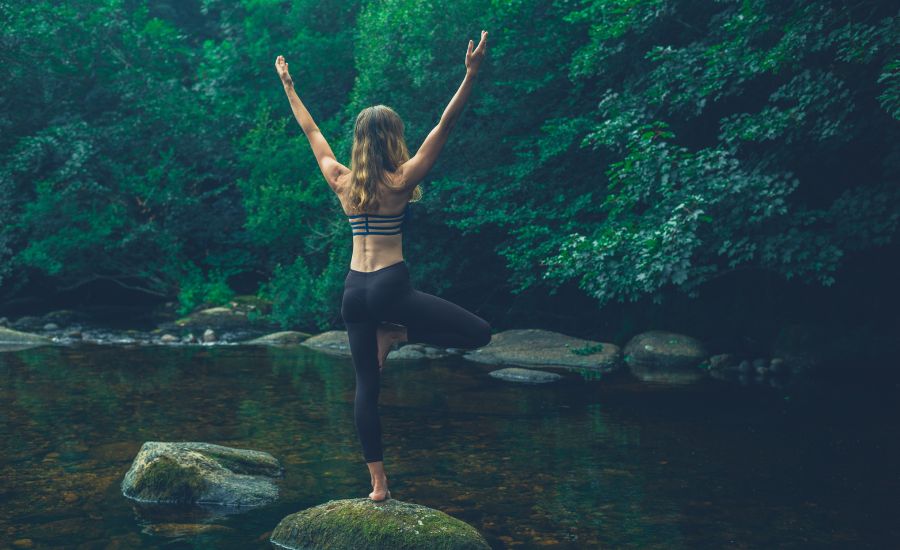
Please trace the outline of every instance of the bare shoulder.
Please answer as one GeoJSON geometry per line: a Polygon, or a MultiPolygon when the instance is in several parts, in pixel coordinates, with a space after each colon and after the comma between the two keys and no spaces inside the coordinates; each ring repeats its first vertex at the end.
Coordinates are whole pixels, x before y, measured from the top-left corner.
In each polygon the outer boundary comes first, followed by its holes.
{"type": "MultiPolygon", "coordinates": [[[[395,191],[401,191],[404,187],[403,182],[402,165],[396,172],[385,172],[386,178],[383,183],[386,188],[395,191]]],[[[340,195],[344,195],[349,188],[350,184],[350,171],[339,176],[336,182],[336,187],[337,191],[340,195]]]]}
{"type": "Polygon", "coordinates": [[[385,185],[393,191],[401,192],[404,188],[404,175],[403,170],[404,166],[400,165],[394,173],[386,172],[387,178],[385,185]]]}
{"type": "Polygon", "coordinates": [[[398,167],[396,172],[393,175],[392,188],[398,193],[404,194],[412,196],[412,192],[415,185],[410,186],[409,184],[405,162],[398,167]]]}
{"type": "Polygon", "coordinates": [[[337,195],[342,208],[346,214],[347,212],[346,199],[350,181],[350,173],[349,172],[339,176],[336,181],[336,185],[334,189],[335,194],[337,195]]]}

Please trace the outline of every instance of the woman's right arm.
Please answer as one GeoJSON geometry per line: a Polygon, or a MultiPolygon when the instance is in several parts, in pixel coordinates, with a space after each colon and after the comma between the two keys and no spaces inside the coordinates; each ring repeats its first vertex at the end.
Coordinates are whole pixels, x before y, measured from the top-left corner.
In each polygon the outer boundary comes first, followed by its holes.
{"type": "Polygon", "coordinates": [[[466,74],[459,88],[452,98],[442,115],[440,121],[431,131],[425,139],[416,154],[401,166],[401,178],[404,190],[411,190],[422,180],[434,164],[440,152],[447,140],[450,132],[461,114],[470,94],[472,86],[485,53],[487,44],[487,32],[482,30],[482,36],[477,48],[472,49],[473,44],[470,39],[466,56],[466,74]]]}

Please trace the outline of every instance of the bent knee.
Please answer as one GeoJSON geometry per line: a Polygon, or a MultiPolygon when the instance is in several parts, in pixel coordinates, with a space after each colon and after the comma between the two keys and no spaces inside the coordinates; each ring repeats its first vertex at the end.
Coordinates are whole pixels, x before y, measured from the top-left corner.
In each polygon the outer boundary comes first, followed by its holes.
{"type": "Polygon", "coordinates": [[[492,336],[492,326],[486,321],[483,320],[478,326],[478,330],[475,336],[473,347],[481,347],[490,343],[492,336]]]}

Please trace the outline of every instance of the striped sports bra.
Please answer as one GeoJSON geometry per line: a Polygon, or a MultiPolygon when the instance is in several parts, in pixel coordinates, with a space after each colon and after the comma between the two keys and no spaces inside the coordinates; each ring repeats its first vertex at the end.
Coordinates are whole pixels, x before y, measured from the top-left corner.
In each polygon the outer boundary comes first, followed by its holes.
{"type": "Polygon", "coordinates": [[[360,214],[347,217],[352,230],[352,235],[368,235],[372,234],[385,235],[389,235],[400,234],[405,226],[410,215],[410,205],[408,202],[404,210],[401,214],[394,215],[360,214]]]}

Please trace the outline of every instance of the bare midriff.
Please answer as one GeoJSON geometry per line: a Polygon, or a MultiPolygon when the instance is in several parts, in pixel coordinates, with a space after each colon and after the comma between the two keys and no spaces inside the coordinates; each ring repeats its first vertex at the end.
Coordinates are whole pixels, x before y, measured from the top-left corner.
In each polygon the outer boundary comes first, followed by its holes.
{"type": "MultiPolygon", "coordinates": [[[[373,234],[352,236],[353,246],[350,269],[363,272],[370,272],[390,266],[404,260],[402,245],[402,233],[393,235],[383,235],[373,234]]],[[[379,188],[379,209],[368,214],[393,215],[402,213],[412,194],[412,190],[402,191],[397,187],[382,184],[379,188]]],[[[347,208],[346,191],[349,186],[349,174],[339,181],[342,191],[339,195],[345,214],[351,215],[347,208]]],[[[387,174],[392,182],[396,182],[399,177],[398,172],[387,174]]]]}
{"type": "Polygon", "coordinates": [[[402,234],[395,235],[361,235],[353,236],[353,249],[350,268],[357,271],[370,272],[395,264],[403,260],[402,245],[402,234]]]}

